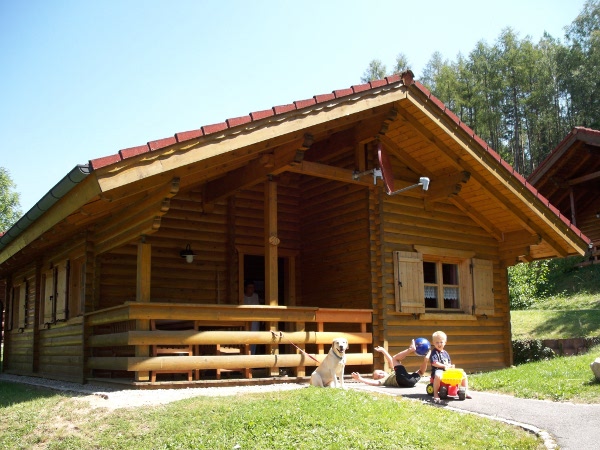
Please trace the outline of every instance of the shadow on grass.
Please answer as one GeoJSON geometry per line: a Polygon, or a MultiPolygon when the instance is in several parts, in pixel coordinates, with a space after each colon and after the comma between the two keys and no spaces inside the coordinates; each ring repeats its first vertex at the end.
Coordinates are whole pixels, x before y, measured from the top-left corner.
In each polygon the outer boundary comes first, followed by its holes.
{"type": "Polygon", "coordinates": [[[581,337],[600,336],[600,310],[575,310],[573,311],[546,311],[544,321],[533,329],[534,335],[541,336],[554,335],[559,334],[564,336],[577,337],[581,337]]]}
{"type": "Polygon", "coordinates": [[[67,397],[74,397],[84,395],[71,392],[58,392],[54,390],[36,386],[6,381],[0,381],[0,408],[4,408],[19,403],[24,403],[41,399],[48,399],[56,396],[67,397]]]}

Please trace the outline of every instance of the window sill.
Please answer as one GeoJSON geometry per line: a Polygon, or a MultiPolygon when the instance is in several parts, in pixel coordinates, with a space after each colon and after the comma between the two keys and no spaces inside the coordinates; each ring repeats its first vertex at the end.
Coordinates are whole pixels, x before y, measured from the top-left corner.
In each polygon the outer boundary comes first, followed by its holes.
{"type": "Polygon", "coordinates": [[[463,314],[465,313],[425,313],[420,315],[420,320],[447,320],[445,321],[459,320],[476,321],[477,317],[473,315],[463,314]]]}

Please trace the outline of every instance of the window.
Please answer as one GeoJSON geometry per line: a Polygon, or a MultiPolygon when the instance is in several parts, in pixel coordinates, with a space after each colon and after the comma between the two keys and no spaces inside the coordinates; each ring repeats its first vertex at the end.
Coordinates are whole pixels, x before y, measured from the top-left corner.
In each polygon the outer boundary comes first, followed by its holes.
{"type": "Polygon", "coordinates": [[[394,273],[396,304],[396,310],[404,313],[447,312],[456,312],[480,315],[494,315],[493,272],[493,265],[492,261],[473,258],[474,253],[422,247],[425,252],[394,252],[394,273]]]}
{"type": "Polygon", "coordinates": [[[424,291],[425,309],[459,309],[460,305],[459,280],[459,268],[458,264],[436,261],[423,261],[424,291]]]}
{"type": "Polygon", "coordinates": [[[40,315],[41,325],[46,326],[56,322],[66,320],[68,316],[68,309],[69,305],[67,301],[68,296],[69,278],[69,260],[64,260],[54,265],[53,267],[42,274],[42,291],[44,296],[42,303],[42,312],[40,315]]]}

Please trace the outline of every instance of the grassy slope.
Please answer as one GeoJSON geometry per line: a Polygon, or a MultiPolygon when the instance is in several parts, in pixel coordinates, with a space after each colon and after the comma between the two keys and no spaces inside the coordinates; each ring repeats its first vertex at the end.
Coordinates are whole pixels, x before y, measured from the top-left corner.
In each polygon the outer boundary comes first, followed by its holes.
{"type": "Polygon", "coordinates": [[[511,317],[512,335],[513,339],[535,338],[542,339],[553,339],[600,336],[600,265],[596,265],[579,268],[569,268],[567,259],[562,267],[556,268],[550,275],[547,297],[538,301],[530,310],[522,311],[511,311],[511,317]]]}

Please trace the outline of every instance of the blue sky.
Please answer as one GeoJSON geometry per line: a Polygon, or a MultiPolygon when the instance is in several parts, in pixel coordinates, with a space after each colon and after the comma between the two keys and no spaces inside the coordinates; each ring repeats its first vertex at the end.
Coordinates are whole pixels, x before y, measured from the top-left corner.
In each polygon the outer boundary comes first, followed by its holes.
{"type": "Polygon", "coordinates": [[[418,80],[435,50],[451,61],[460,52],[467,56],[480,39],[492,45],[505,27],[511,27],[522,38],[529,35],[536,43],[546,31],[556,38],[564,40],[564,27],[570,24],[583,8],[584,0],[431,1],[427,2],[330,0],[279,1],[252,0],[138,0],[0,0],[0,166],[8,170],[20,195],[22,212],[26,212],[77,164],[205,125],[358,84],[371,59],[379,59],[391,69],[398,53],[405,53],[418,80]]]}

